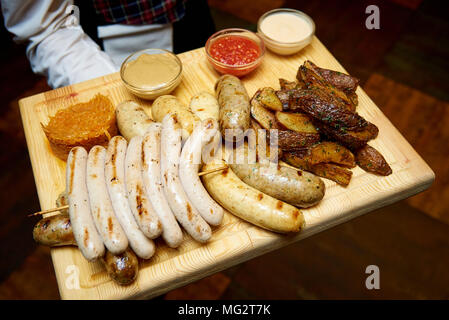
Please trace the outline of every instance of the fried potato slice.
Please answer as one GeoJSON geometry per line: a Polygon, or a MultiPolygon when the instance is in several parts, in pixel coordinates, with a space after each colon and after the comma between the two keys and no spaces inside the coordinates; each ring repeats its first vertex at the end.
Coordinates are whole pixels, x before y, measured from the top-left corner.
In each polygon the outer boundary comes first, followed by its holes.
{"type": "Polygon", "coordinates": [[[251,115],[263,128],[267,130],[276,129],[280,129],[280,127],[277,122],[276,119],[275,115],[269,110],[265,108],[259,100],[253,98],[251,101],[251,115]]]}
{"type": "Polygon", "coordinates": [[[352,176],[352,172],[346,168],[337,165],[332,163],[321,163],[313,164],[302,158],[293,152],[285,152],[283,155],[283,160],[287,163],[295,167],[300,168],[306,171],[312,172],[318,176],[331,180],[343,186],[347,186],[350,181],[352,176]]]}
{"type": "Polygon", "coordinates": [[[292,152],[291,153],[296,159],[295,161],[299,164],[305,169],[309,168],[315,164],[326,163],[332,163],[340,165],[351,168],[356,167],[355,158],[351,151],[337,143],[333,142],[325,141],[314,145],[314,146],[304,149],[292,152]]]}
{"type": "Polygon", "coordinates": [[[318,176],[331,180],[343,186],[347,186],[349,184],[352,177],[352,171],[340,166],[333,164],[325,163],[314,165],[310,171],[318,176]]]}
{"type": "Polygon", "coordinates": [[[276,120],[288,129],[298,132],[313,133],[318,133],[310,117],[307,115],[300,113],[293,113],[277,111],[275,115],[276,120]]]}
{"type": "MultiPolygon", "coordinates": [[[[279,148],[283,150],[295,150],[305,148],[313,145],[319,142],[320,138],[319,133],[305,132],[298,132],[289,130],[279,122],[276,119],[275,115],[269,109],[264,108],[257,100],[253,100],[251,107],[251,115],[265,130],[275,130],[270,132],[275,135],[278,141],[279,148]]],[[[271,134],[268,131],[267,135],[271,134]]]]}
{"type": "Polygon", "coordinates": [[[274,111],[281,111],[283,110],[283,106],[274,89],[270,87],[265,87],[263,88],[258,90],[255,94],[252,99],[254,99],[261,103],[264,107],[274,111]]]}

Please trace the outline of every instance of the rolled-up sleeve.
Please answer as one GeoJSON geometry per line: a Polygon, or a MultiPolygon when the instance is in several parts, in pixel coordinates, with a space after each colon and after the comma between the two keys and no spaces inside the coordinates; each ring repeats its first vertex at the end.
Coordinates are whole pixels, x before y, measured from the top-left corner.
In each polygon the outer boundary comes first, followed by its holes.
{"type": "Polygon", "coordinates": [[[46,76],[50,86],[54,88],[73,84],[117,71],[118,68],[107,54],[103,52],[97,44],[84,33],[76,16],[71,14],[73,8],[73,1],[65,0],[41,0],[37,1],[17,0],[1,0],[6,29],[14,35],[14,40],[19,43],[23,42],[27,43],[26,53],[34,72],[46,76]]]}

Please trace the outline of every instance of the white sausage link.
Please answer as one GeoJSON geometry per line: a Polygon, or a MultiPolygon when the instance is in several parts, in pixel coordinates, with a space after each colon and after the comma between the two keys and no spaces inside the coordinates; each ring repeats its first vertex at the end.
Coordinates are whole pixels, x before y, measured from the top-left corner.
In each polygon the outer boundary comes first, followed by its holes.
{"type": "Polygon", "coordinates": [[[182,149],[179,170],[179,174],[182,185],[189,199],[198,210],[202,217],[210,224],[215,226],[221,223],[223,216],[223,208],[214,201],[205,189],[197,174],[200,166],[203,147],[214,137],[218,129],[217,121],[210,118],[196,125],[193,132],[184,145],[182,149]]]}
{"type": "Polygon", "coordinates": [[[94,260],[104,255],[105,249],[101,238],[95,226],[91,213],[89,199],[86,182],[87,151],[81,147],[76,147],[71,149],[68,157],[66,171],[66,183],[68,190],[68,195],[69,213],[75,239],[84,257],[90,261],[94,260]]]}
{"type": "Polygon", "coordinates": [[[179,177],[179,163],[181,148],[181,131],[175,114],[167,114],[162,121],[161,142],[161,171],[164,190],[165,194],[170,206],[178,221],[191,236],[196,240],[200,242],[205,242],[211,238],[211,228],[199,214],[197,210],[188,199],[182,186],[179,177]]]}
{"type": "Polygon", "coordinates": [[[108,146],[105,164],[105,173],[106,183],[115,213],[128,238],[129,244],[136,254],[143,259],[149,259],[155,253],[155,246],[153,241],[147,238],[139,228],[134,218],[129,205],[125,185],[125,177],[124,168],[127,145],[126,139],[120,136],[115,136],[110,141],[108,146]]]}
{"type": "Polygon", "coordinates": [[[161,143],[161,123],[151,123],[143,140],[143,158],[142,171],[144,184],[147,192],[152,204],[158,215],[162,224],[162,236],[169,247],[175,248],[177,247],[182,243],[183,236],[182,232],[172,212],[165,196],[161,179],[160,151],[161,143]]]}
{"type": "Polygon", "coordinates": [[[129,203],[134,217],[143,233],[149,238],[152,239],[156,238],[162,233],[162,225],[149,199],[143,183],[143,179],[141,170],[142,166],[142,136],[134,136],[129,142],[126,154],[125,165],[125,180],[129,203]]]}
{"type": "Polygon", "coordinates": [[[128,240],[120,224],[115,215],[106,185],[105,178],[105,165],[106,149],[101,146],[95,146],[89,151],[87,163],[87,176],[86,181],[92,215],[94,222],[106,248],[113,254],[119,254],[125,251],[128,246],[128,240]]]}

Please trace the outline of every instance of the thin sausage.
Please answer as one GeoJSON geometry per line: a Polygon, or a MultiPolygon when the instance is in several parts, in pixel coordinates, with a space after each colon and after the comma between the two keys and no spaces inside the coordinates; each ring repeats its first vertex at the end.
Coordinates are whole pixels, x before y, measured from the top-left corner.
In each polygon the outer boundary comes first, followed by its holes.
{"type": "Polygon", "coordinates": [[[125,185],[125,177],[124,168],[127,145],[126,139],[120,136],[115,136],[110,140],[107,151],[105,165],[105,171],[106,183],[115,213],[128,238],[129,244],[136,254],[143,259],[149,259],[155,253],[155,246],[153,241],[147,238],[139,228],[134,218],[129,205],[125,185]]]}
{"type": "Polygon", "coordinates": [[[129,142],[126,154],[125,165],[125,180],[129,203],[134,217],[143,233],[149,238],[152,239],[156,238],[162,233],[162,225],[148,197],[144,184],[141,170],[142,166],[142,136],[134,136],[129,142]]]}
{"type": "Polygon", "coordinates": [[[164,193],[161,177],[160,151],[161,145],[161,123],[152,123],[149,127],[147,132],[143,139],[142,151],[143,159],[142,170],[144,185],[153,206],[157,213],[162,224],[162,236],[165,241],[170,247],[175,248],[181,244],[183,237],[182,231],[178,224],[168,203],[164,193]]]}
{"type": "Polygon", "coordinates": [[[91,212],[86,180],[87,151],[81,147],[76,147],[71,149],[67,160],[66,177],[66,184],[68,188],[68,195],[69,213],[75,239],[77,244],[86,260],[92,261],[104,255],[105,249],[101,238],[97,230],[92,217],[91,212]]]}
{"type": "Polygon", "coordinates": [[[218,129],[217,121],[212,119],[208,119],[201,123],[197,124],[193,132],[184,145],[182,149],[179,170],[179,176],[183,187],[188,197],[203,218],[207,222],[212,225],[218,225],[222,222],[223,212],[223,208],[213,200],[205,189],[198,175],[198,171],[201,163],[202,151],[203,147],[214,137],[218,129]]]}
{"type": "Polygon", "coordinates": [[[179,163],[181,148],[181,131],[175,114],[169,114],[162,120],[161,141],[161,171],[164,189],[165,194],[170,206],[178,221],[191,236],[196,240],[200,242],[206,242],[211,236],[211,228],[200,215],[195,207],[188,199],[179,179],[179,163]]]}
{"type": "Polygon", "coordinates": [[[101,146],[95,146],[89,151],[87,163],[87,176],[86,181],[93,220],[106,248],[114,254],[119,254],[125,251],[128,246],[128,240],[120,224],[115,215],[106,185],[104,172],[105,166],[106,149],[101,146]]]}

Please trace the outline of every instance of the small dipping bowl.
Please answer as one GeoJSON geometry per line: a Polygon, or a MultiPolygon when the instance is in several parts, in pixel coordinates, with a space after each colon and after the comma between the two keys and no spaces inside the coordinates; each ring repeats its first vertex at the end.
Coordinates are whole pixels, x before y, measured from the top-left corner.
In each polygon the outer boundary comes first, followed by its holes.
{"type": "MultiPolygon", "coordinates": [[[[246,75],[256,69],[262,62],[265,52],[265,47],[263,39],[255,33],[245,29],[235,28],[228,28],[215,33],[206,41],[205,49],[207,58],[216,71],[222,74],[230,74],[239,77],[246,75]],[[225,63],[219,60],[211,54],[211,49],[217,41],[221,41],[227,37],[243,38],[251,40],[251,45],[254,44],[258,51],[258,57],[254,60],[250,62],[241,64],[231,64],[225,63]]],[[[238,54],[237,50],[230,54],[238,54]]],[[[243,58],[249,58],[246,54],[243,58]]]]}
{"type": "Polygon", "coordinates": [[[258,19],[257,31],[264,40],[267,48],[276,53],[282,55],[290,55],[298,52],[311,42],[315,33],[315,23],[308,15],[301,11],[292,9],[282,8],[276,9],[267,12],[258,19]],[[287,40],[289,36],[292,40],[287,40]]]}
{"type": "Polygon", "coordinates": [[[131,92],[141,98],[151,100],[163,95],[168,94],[174,90],[179,84],[182,78],[182,64],[179,58],[171,52],[163,49],[145,49],[134,53],[127,57],[121,66],[120,73],[121,78],[126,88],[131,92]]]}

